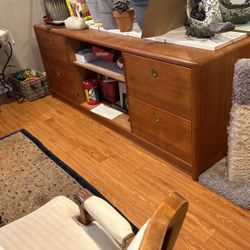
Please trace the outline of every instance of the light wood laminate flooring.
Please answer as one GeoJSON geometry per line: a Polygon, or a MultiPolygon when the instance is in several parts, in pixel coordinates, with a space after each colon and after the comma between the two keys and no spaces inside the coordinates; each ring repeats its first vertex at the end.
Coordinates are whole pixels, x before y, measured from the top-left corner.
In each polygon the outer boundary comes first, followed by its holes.
{"type": "Polygon", "coordinates": [[[135,224],[138,228],[145,222],[168,193],[174,191],[178,192],[189,201],[189,209],[181,232],[174,249],[250,249],[250,213],[234,205],[222,197],[207,189],[167,163],[146,151],[129,140],[98,123],[58,99],[49,96],[36,101],[19,104],[15,102],[1,104],[0,121],[0,137],[21,128],[25,128],[36,137],[49,149],[67,164],[81,175],[101,192],[135,224]]]}

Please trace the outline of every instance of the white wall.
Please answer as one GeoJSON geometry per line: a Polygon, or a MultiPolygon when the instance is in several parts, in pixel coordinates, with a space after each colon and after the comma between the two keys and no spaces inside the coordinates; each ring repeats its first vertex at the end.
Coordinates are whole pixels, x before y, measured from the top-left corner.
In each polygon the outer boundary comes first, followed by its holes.
{"type": "MultiPolygon", "coordinates": [[[[32,68],[40,71],[44,71],[42,64],[38,47],[33,29],[33,24],[41,22],[45,12],[43,4],[43,0],[0,0],[0,28],[5,28],[9,30],[12,34],[14,38],[16,43],[13,48],[14,50],[13,58],[11,64],[14,64],[16,66],[16,70],[27,68],[32,68]]],[[[2,68],[4,59],[3,50],[1,48],[0,55],[0,71],[2,68]]]]}

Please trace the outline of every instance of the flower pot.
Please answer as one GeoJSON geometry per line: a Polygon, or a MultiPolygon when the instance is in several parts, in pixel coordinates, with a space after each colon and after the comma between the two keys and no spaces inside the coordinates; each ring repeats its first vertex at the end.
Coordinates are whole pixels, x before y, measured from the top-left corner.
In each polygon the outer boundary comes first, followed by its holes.
{"type": "Polygon", "coordinates": [[[112,14],[112,0],[98,0],[98,6],[100,14],[101,19],[103,24],[104,29],[117,29],[117,24],[112,14]]]}
{"type": "Polygon", "coordinates": [[[100,23],[102,22],[99,11],[98,5],[98,1],[96,0],[85,0],[88,7],[90,13],[94,22],[96,23],[100,23]]]}
{"type": "Polygon", "coordinates": [[[143,29],[144,19],[147,11],[149,0],[132,0],[133,5],[134,7],[135,17],[136,21],[141,29],[141,30],[143,29]]]}
{"type": "Polygon", "coordinates": [[[128,32],[132,30],[133,29],[134,15],[134,10],[132,9],[129,10],[124,12],[119,12],[113,11],[113,15],[115,18],[117,24],[121,32],[128,32]]]}

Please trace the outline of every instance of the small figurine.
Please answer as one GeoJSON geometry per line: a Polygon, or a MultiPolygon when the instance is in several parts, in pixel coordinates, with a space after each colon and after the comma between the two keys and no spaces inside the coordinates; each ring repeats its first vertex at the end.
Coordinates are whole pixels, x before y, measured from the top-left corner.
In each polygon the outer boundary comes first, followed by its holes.
{"type": "Polygon", "coordinates": [[[77,18],[76,16],[72,16],[68,18],[64,21],[66,28],[71,29],[85,29],[86,27],[86,25],[84,19],[81,17],[80,12],[82,11],[82,7],[80,3],[79,2],[76,6],[76,10],[77,18]]]}

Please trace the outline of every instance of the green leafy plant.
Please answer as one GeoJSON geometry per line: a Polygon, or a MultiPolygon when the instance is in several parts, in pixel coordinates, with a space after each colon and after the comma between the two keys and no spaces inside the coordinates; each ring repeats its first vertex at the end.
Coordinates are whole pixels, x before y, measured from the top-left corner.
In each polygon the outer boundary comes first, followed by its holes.
{"type": "Polygon", "coordinates": [[[113,5],[112,10],[116,12],[124,12],[130,9],[131,5],[129,0],[114,0],[113,3],[113,5]]]}

